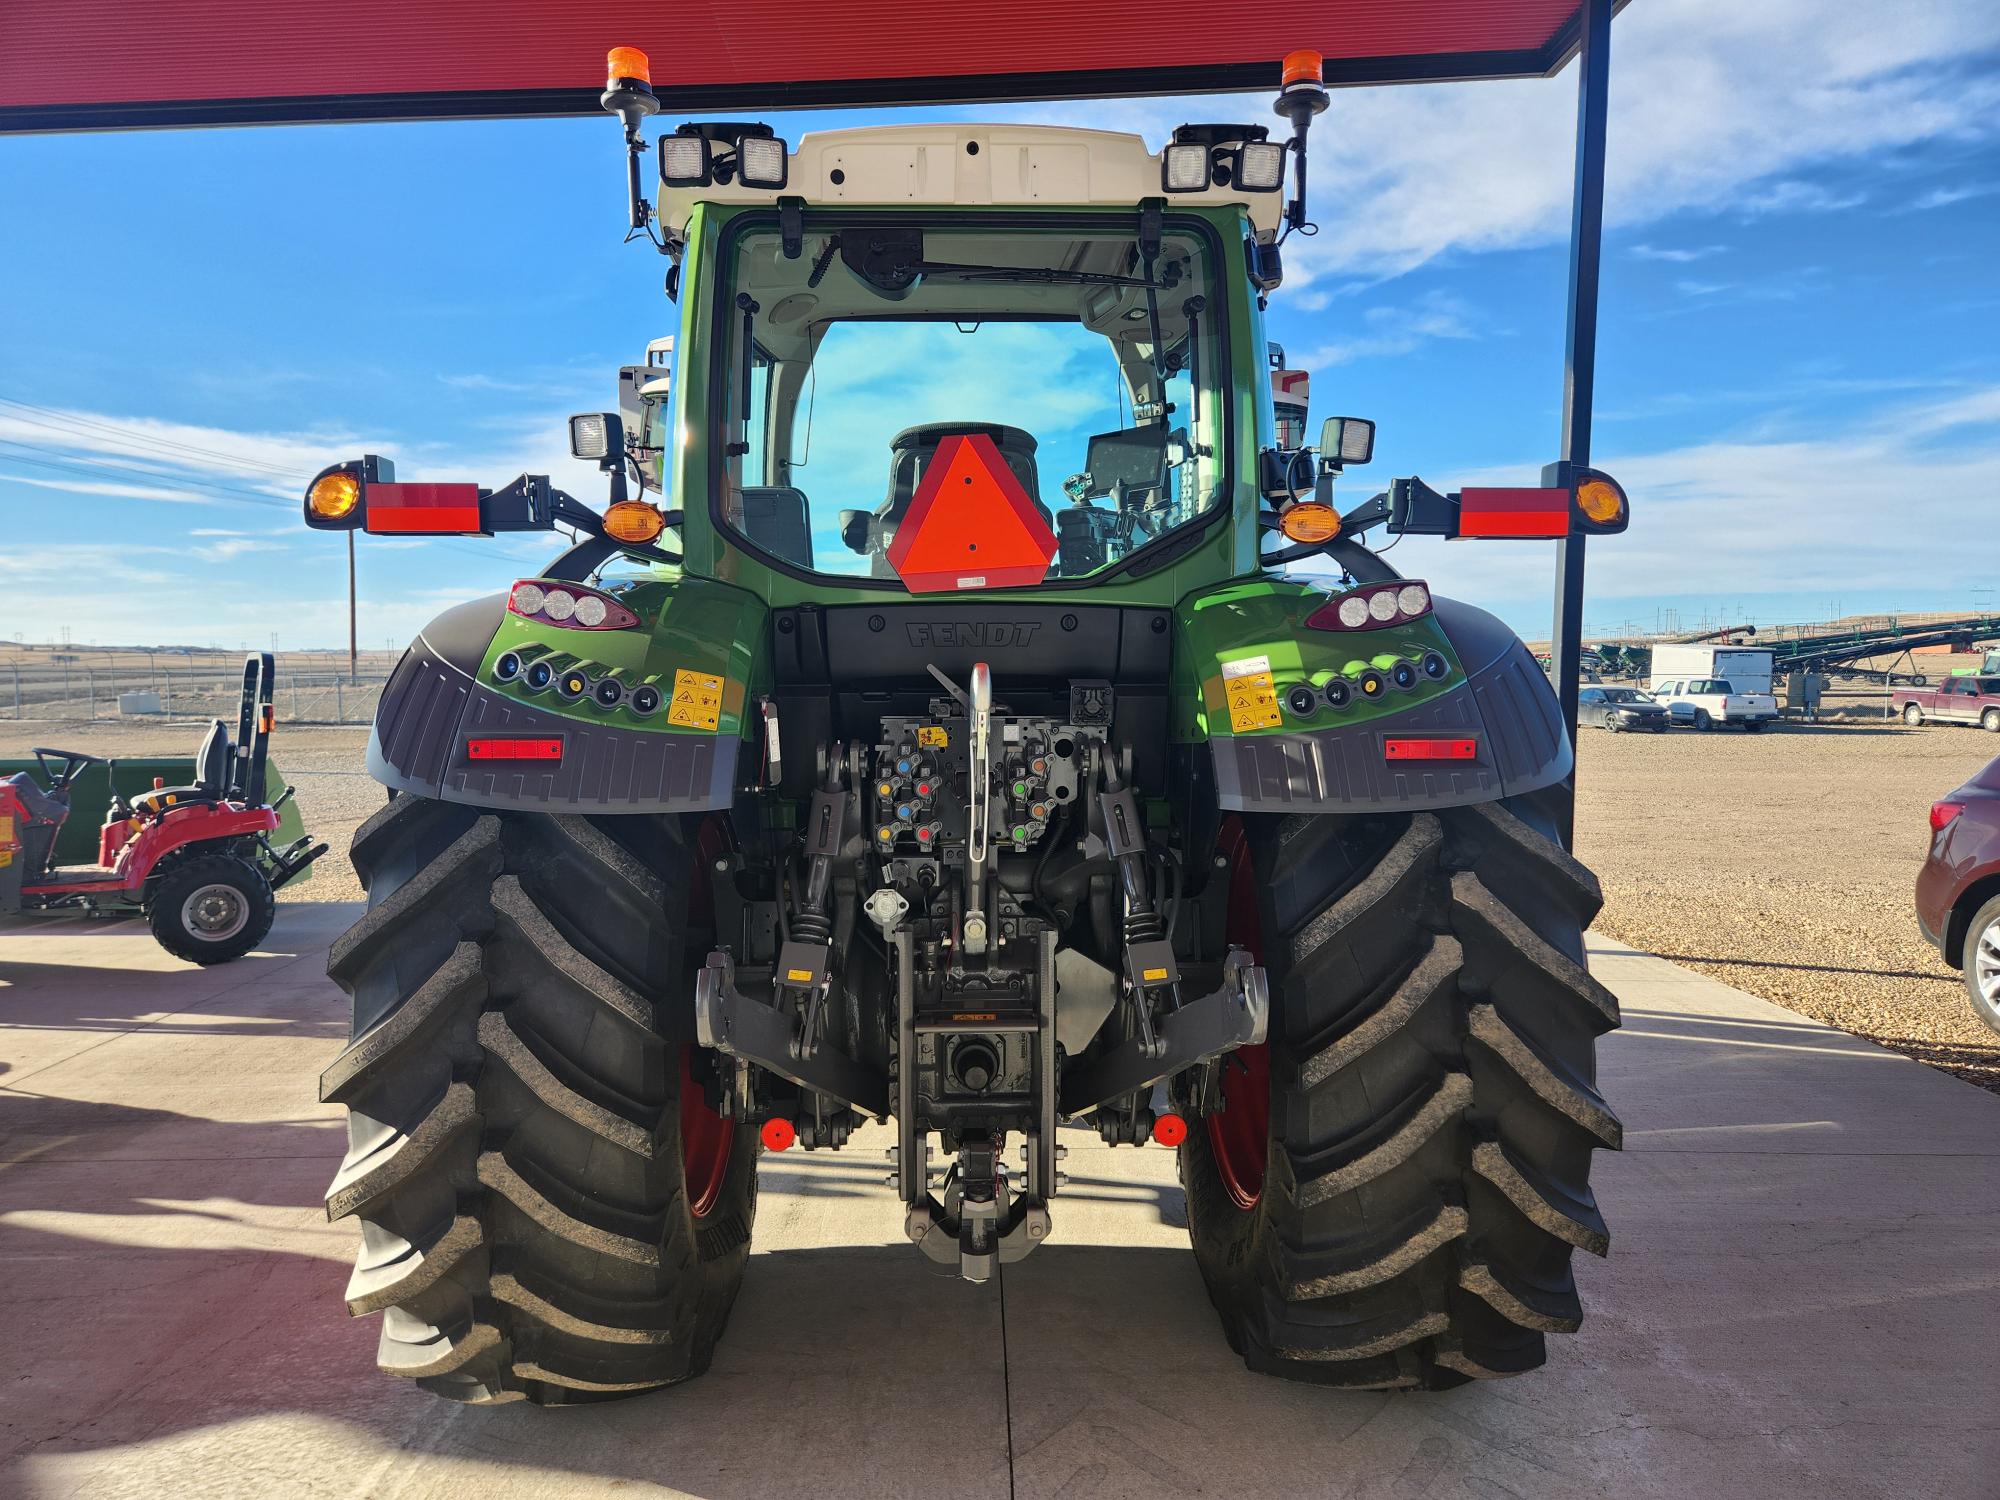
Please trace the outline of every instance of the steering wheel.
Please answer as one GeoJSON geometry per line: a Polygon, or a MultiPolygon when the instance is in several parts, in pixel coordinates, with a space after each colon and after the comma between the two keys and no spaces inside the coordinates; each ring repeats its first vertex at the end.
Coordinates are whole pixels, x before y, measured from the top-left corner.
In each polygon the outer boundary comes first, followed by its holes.
{"type": "Polygon", "coordinates": [[[99,763],[102,758],[86,753],[53,748],[35,747],[31,752],[36,758],[48,790],[52,793],[66,792],[80,773],[90,765],[99,763]],[[61,761],[60,769],[51,769],[51,759],[61,761]]]}

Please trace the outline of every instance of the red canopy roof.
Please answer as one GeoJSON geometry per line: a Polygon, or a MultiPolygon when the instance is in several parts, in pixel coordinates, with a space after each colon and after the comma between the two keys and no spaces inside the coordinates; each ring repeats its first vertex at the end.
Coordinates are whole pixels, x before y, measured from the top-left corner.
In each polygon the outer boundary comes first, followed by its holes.
{"type": "Polygon", "coordinates": [[[347,0],[303,4],[265,0],[105,0],[87,5],[12,0],[0,49],[0,131],[595,112],[609,46],[635,45],[651,54],[654,83],[668,112],[1216,92],[1277,87],[1279,58],[1298,47],[1324,52],[1330,84],[1546,75],[1575,49],[1577,0],[1305,0],[1305,4],[1231,7],[1204,0],[1011,0],[1004,6],[940,3],[846,5],[831,0],[347,0]]]}

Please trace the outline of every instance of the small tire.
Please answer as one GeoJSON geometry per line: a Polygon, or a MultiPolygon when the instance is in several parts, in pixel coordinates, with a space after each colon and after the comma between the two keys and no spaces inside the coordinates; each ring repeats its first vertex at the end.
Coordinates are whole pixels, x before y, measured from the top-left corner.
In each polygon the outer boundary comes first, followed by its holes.
{"type": "Polygon", "coordinates": [[[1981,727],[1989,733],[2000,733],[2000,708],[1988,708],[1982,715],[1980,721],[1981,727]]]}
{"type": "Polygon", "coordinates": [[[1765,726],[1765,722],[1761,720],[1746,720],[1742,726],[1746,733],[1754,733],[1761,732],[1765,726]]]}
{"type": "Polygon", "coordinates": [[[1924,721],[1924,715],[1920,706],[1913,702],[1906,703],[1902,711],[1902,717],[1905,724],[1911,727],[1920,727],[1924,721]]]}
{"type": "Polygon", "coordinates": [[[1715,726],[1712,716],[1704,709],[1697,708],[1694,715],[1694,727],[1701,732],[1708,732],[1715,726]]]}
{"type": "Polygon", "coordinates": [[[230,961],[254,949],[268,933],[275,917],[275,896],[268,877],[255,862],[234,854],[212,853],[178,859],[153,885],[144,909],[152,936],[171,955],[204,966],[230,961]]]}
{"type": "Polygon", "coordinates": [[[1962,956],[1964,981],[1975,1015],[1991,1029],[2000,1032],[2000,896],[1995,896],[1975,912],[1967,928],[1962,956]]]}

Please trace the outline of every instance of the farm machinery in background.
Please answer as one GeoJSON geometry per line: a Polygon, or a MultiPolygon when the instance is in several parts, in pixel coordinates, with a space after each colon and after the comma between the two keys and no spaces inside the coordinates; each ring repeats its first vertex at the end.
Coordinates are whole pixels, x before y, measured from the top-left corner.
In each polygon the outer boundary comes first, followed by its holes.
{"type": "Polygon", "coordinates": [[[222,720],[214,721],[197,754],[190,782],[130,792],[117,784],[118,763],[80,750],[36,748],[39,775],[22,772],[0,778],[0,917],[32,912],[94,916],[142,915],[159,944],[175,956],[204,966],[237,958],[263,941],[275,916],[274,892],[301,874],[329,847],[303,835],[282,848],[272,843],[293,788],[267,799],[268,744],[273,725],[273,657],[261,653],[246,660],[234,740],[222,720]],[[94,865],[64,865],[57,860],[57,842],[76,808],[79,779],[89,767],[104,765],[108,797],[94,865]]]}

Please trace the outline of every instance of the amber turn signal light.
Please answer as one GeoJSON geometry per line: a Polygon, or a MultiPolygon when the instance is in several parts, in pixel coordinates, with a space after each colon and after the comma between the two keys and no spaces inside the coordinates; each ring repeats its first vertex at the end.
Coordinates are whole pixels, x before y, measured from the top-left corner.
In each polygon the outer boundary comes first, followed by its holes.
{"type": "Polygon", "coordinates": [[[1622,532],[1628,527],[1630,518],[1629,501],[1622,487],[1611,477],[1599,471],[1586,469],[1577,472],[1575,479],[1573,519],[1575,528],[1581,532],[1601,534],[1622,532]]]}
{"type": "Polygon", "coordinates": [[[1286,506],[1279,514],[1279,529],[1288,540],[1300,543],[1321,543],[1332,539],[1340,532],[1340,517],[1332,506],[1318,501],[1300,501],[1286,506]]]}
{"type": "Polygon", "coordinates": [[[326,521],[337,521],[350,517],[361,501],[361,482],[353,472],[341,470],[323,474],[313,483],[308,493],[308,509],[313,516],[326,521]]]}
{"type": "Polygon", "coordinates": [[[646,502],[637,500],[617,501],[609,506],[603,519],[606,533],[618,541],[637,544],[652,542],[662,533],[665,523],[664,513],[646,502]]]}

